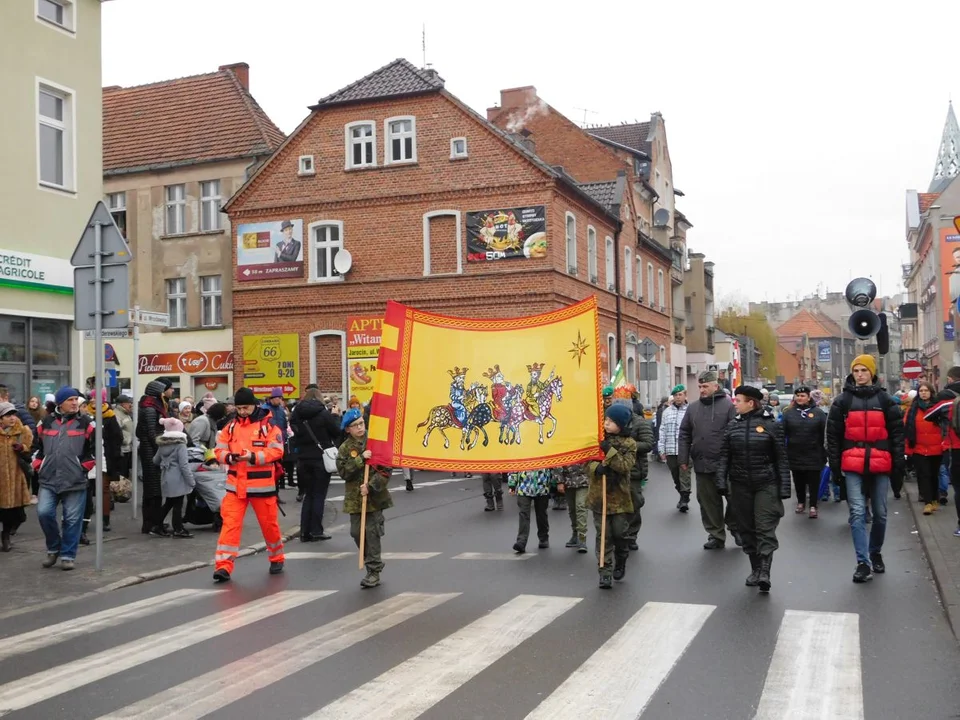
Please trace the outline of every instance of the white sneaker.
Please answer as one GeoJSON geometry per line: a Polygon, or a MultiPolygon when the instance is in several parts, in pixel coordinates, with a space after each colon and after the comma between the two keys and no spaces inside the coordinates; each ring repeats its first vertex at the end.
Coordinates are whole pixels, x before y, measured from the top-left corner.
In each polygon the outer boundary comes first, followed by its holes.
{"type": "Polygon", "coordinates": [[[31,496],[30,504],[33,505],[37,505],[38,503],[38,498],[35,494],[31,496]]]}

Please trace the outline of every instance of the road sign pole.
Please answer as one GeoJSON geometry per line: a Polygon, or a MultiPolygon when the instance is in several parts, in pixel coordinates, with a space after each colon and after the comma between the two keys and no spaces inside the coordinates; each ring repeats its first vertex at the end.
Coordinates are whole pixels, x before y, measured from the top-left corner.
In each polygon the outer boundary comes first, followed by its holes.
{"type": "Polygon", "coordinates": [[[103,518],[102,506],[103,458],[103,420],[101,390],[103,385],[104,353],[102,332],[103,328],[103,283],[102,226],[98,221],[95,226],[95,250],[94,255],[95,277],[95,391],[94,401],[96,410],[95,445],[95,463],[94,512],[96,519],[96,554],[95,567],[98,572],[102,570],[103,518]]]}
{"type": "Polygon", "coordinates": [[[138,422],[139,389],[138,385],[139,349],[139,317],[140,305],[134,305],[133,320],[133,365],[131,390],[133,397],[132,421],[134,430],[132,434],[132,444],[130,478],[132,489],[133,519],[138,519],[139,471],[138,440],[136,430],[138,422]]]}

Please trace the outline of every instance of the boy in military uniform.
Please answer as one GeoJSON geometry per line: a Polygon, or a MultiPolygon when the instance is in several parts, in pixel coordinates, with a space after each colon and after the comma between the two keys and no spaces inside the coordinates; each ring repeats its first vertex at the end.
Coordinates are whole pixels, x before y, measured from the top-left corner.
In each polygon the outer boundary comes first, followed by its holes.
{"type": "Polygon", "coordinates": [[[381,558],[381,537],[385,534],[383,510],[394,506],[387,487],[392,468],[371,465],[367,483],[363,483],[364,469],[372,454],[366,447],[366,427],[362,412],[354,408],[345,412],[340,425],[347,434],[347,439],[339,448],[337,463],[338,473],[345,482],[344,495],[344,512],[350,515],[350,533],[356,544],[360,547],[360,536],[362,497],[367,496],[367,506],[364,548],[364,562],[367,573],[360,584],[362,588],[372,588],[380,585],[380,575],[384,565],[381,558]]]}
{"type": "Polygon", "coordinates": [[[630,473],[636,461],[636,441],[630,436],[631,410],[624,405],[614,404],[606,408],[604,424],[605,437],[600,447],[605,456],[601,462],[594,461],[588,464],[589,487],[585,503],[593,513],[596,532],[596,551],[599,564],[600,556],[602,520],[603,507],[602,477],[606,475],[606,533],[603,566],[599,567],[599,587],[603,589],[612,588],[614,579],[622,580],[625,574],[626,561],[629,554],[628,541],[625,536],[634,512],[633,502],[631,496],[630,473]]]}

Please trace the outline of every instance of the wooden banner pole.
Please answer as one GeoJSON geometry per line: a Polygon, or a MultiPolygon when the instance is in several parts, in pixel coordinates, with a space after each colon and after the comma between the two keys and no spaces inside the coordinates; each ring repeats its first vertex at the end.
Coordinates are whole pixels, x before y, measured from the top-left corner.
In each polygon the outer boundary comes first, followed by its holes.
{"type": "MultiPolygon", "coordinates": [[[[365,532],[367,508],[367,495],[362,495],[362,503],[360,529],[359,546],[359,569],[364,569],[365,540],[365,532]]],[[[369,493],[368,477],[369,479],[369,464],[365,464],[364,472],[363,485],[369,493]]]]}
{"type": "Polygon", "coordinates": [[[606,533],[607,511],[607,481],[605,473],[602,477],[602,510],[601,527],[600,550],[599,567],[604,567],[606,533]]]}

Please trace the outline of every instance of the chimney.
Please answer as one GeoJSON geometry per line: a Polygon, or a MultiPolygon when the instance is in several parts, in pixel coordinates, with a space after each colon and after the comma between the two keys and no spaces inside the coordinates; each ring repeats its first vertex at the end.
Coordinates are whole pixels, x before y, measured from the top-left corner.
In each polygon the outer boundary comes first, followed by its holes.
{"type": "Polygon", "coordinates": [[[502,109],[498,106],[494,106],[486,109],[486,114],[487,120],[491,123],[493,120],[502,109]]]}
{"type": "Polygon", "coordinates": [[[231,71],[235,75],[237,79],[244,88],[249,92],[249,65],[244,62],[229,64],[219,66],[219,71],[231,71]]]}
{"type": "Polygon", "coordinates": [[[535,103],[538,97],[535,86],[523,86],[523,87],[501,90],[501,100],[500,104],[502,108],[513,109],[524,108],[535,103]]]}

